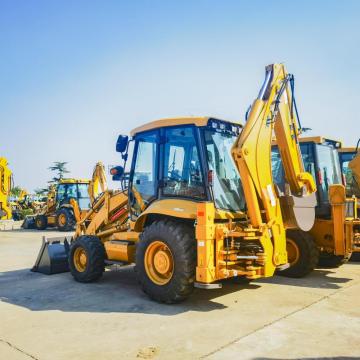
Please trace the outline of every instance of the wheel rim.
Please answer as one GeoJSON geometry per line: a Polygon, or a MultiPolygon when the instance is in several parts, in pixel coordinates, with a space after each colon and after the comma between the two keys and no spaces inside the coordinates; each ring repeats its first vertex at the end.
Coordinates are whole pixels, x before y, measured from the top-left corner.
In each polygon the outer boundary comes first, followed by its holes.
{"type": "Polygon", "coordinates": [[[174,263],[172,254],[168,246],[164,242],[160,241],[153,241],[147,248],[145,253],[144,262],[146,272],[151,281],[156,284],[161,286],[167,284],[171,279],[173,274],[174,268],[174,263]]]}
{"type": "Polygon", "coordinates": [[[286,248],[288,256],[288,261],[290,265],[294,265],[298,261],[300,256],[300,252],[298,247],[297,245],[292,239],[288,238],[287,239],[286,244],[286,248]]]}
{"type": "Polygon", "coordinates": [[[62,226],[66,225],[66,215],[64,214],[60,214],[58,218],[59,224],[62,226]]]}
{"type": "Polygon", "coordinates": [[[36,221],[37,227],[41,227],[42,226],[42,222],[40,218],[39,217],[36,221]]]}
{"type": "Polygon", "coordinates": [[[83,247],[79,247],[75,249],[73,257],[73,261],[76,269],[78,272],[83,272],[86,270],[87,260],[87,255],[85,249],[81,248],[83,247]]]}

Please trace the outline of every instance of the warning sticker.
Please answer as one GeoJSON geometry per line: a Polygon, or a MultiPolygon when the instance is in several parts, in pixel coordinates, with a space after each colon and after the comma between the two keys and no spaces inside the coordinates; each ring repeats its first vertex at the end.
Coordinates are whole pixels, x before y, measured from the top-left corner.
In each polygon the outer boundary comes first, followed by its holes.
{"type": "Polygon", "coordinates": [[[276,199],[271,184],[270,184],[268,185],[267,186],[267,190],[270,200],[271,205],[274,207],[276,206],[276,199]]]}

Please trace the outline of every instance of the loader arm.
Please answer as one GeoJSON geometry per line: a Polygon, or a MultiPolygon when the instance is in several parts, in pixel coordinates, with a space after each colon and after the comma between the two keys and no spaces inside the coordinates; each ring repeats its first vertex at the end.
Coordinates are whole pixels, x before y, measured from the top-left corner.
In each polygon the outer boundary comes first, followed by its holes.
{"type": "Polygon", "coordinates": [[[93,204],[95,200],[99,195],[100,193],[104,193],[107,189],[107,183],[104,166],[102,162],[98,162],[95,166],[93,172],[92,179],[90,182],[88,190],[89,195],[91,204],[93,204]]]}
{"type": "MultiPolygon", "coordinates": [[[[281,206],[278,192],[275,188],[272,176],[271,159],[271,146],[274,133],[279,149],[280,155],[284,165],[285,174],[292,194],[297,198],[287,202],[291,204],[296,203],[309,196],[315,197],[316,186],[312,175],[304,171],[298,140],[300,128],[296,114],[296,107],[293,94],[293,75],[287,74],[283,64],[274,64],[266,67],[266,75],[264,83],[258,96],[254,101],[244,128],[233,147],[232,154],[241,177],[250,221],[252,225],[257,228],[267,226],[271,231],[274,247],[274,253],[286,251],[286,238],[285,231],[286,225],[283,219],[281,206]]],[[[315,202],[311,201],[310,209],[312,206],[311,217],[305,227],[312,226],[315,216],[314,210],[315,202]]],[[[300,211],[303,216],[305,211],[300,211]]]]}
{"type": "Polygon", "coordinates": [[[128,195],[126,191],[116,191],[108,190],[105,169],[102,162],[98,162],[95,166],[89,186],[88,192],[90,197],[91,207],[85,214],[81,215],[77,202],[73,198],[71,203],[73,207],[77,224],[74,238],[84,234],[90,235],[101,234],[102,229],[107,226],[106,231],[110,234],[118,230],[124,223],[128,216],[128,211],[127,207],[128,201],[128,195]]]}

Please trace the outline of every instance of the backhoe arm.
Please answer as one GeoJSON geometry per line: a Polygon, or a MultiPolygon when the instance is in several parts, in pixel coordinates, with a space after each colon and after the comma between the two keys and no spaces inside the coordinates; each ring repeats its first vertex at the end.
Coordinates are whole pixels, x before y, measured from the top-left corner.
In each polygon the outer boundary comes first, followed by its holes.
{"type": "MultiPolygon", "coordinates": [[[[293,94],[293,76],[286,73],[284,64],[274,64],[266,67],[266,74],[265,81],[258,96],[254,101],[244,128],[233,147],[233,157],[240,174],[251,224],[257,228],[266,226],[270,229],[275,250],[273,254],[284,253],[286,244],[285,226],[282,214],[282,207],[279,200],[279,194],[273,183],[271,161],[271,144],[275,133],[286,176],[293,197],[287,199],[287,205],[298,206],[301,200],[312,194],[317,190],[311,174],[304,172],[301,154],[298,141],[299,129],[298,121],[295,115],[296,109],[293,94]]],[[[309,208],[305,211],[300,211],[302,216],[306,212],[309,217],[304,225],[307,231],[313,224],[315,215],[314,213],[315,201],[311,201],[301,209],[309,208]]],[[[297,221],[297,226],[301,228],[302,221],[297,221]]]]}
{"type": "Polygon", "coordinates": [[[93,172],[92,178],[89,185],[88,191],[90,199],[91,204],[93,204],[96,198],[102,193],[104,193],[107,189],[107,184],[104,166],[102,162],[98,162],[95,166],[93,172]]]}

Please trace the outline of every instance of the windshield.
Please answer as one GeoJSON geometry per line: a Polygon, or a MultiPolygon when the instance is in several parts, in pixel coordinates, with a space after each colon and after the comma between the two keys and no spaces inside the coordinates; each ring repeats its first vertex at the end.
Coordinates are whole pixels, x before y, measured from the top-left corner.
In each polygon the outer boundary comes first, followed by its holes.
{"type": "Polygon", "coordinates": [[[205,138],[208,166],[210,171],[212,171],[213,183],[212,190],[213,188],[214,201],[217,208],[235,211],[240,211],[245,209],[245,201],[243,193],[242,186],[239,174],[232,157],[231,152],[232,147],[237,138],[237,135],[227,132],[220,132],[213,130],[205,130],[205,138]]]}
{"type": "Polygon", "coordinates": [[[166,143],[164,147],[164,160],[163,167],[164,180],[163,195],[168,196],[175,196],[196,198],[201,199],[205,199],[205,190],[196,140],[193,127],[180,127],[178,128],[170,128],[165,130],[166,143]]]}
{"type": "Polygon", "coordinates": [[[316,144],[316,146],[318,161],[318,168],[317,170],[319,179],[318,190],[321,194],[323,201],[328,202],[329,200],[328,192],[329,190],[329,186],[333,184],[342,184],[341,173],[337,150],[325,145],[316,144]]]}

